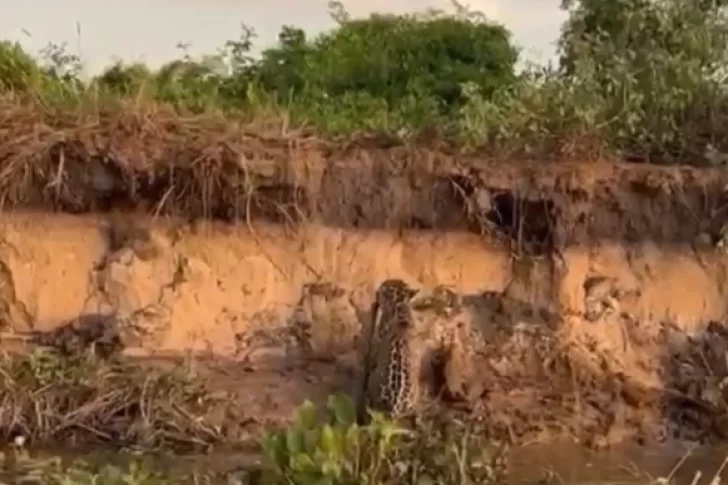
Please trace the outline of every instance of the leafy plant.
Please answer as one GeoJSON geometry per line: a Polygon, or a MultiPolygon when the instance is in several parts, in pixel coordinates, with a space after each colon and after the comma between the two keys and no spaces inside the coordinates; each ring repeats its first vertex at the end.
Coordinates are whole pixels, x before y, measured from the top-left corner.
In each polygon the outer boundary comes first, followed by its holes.
{"type": "Polygon", "coordinates": [[[715,145],[715,136],[725,121],[726,109],[725,83],[728,39],[728,19],[724,2],[700,2],[684,0],[595,1],[591,0],[565,0],[562,5],[570,12],[560,42],[562,75],[588,86],[601,100],[601,122],[610,126],[606,133],[613,147],[632,157],[672,162],[689,158],[700,158],[709,142],[715,145]]]}
{"type": "Polygon", "coordinates": [[[293,423],[290,428],[272,432],[263,439],[262,448],[268,467],[262,483],[323,484],[377,484],[383,480],[385,463],[397,445],[397,439],[407,432],[379,414],[374,413],[371,425],[361,427],[356,423],[354,404],[346,398],[338,396],[329,399],[326,415],[322,416],[310,401],[305,402],[298,410],[293,423]]]}
{"type": "Polygon", "coordinates": [[[4,92],[11,91],[22,91],[38,87],[42,81],[43,75],[40,68],[35,60],[27,53],[22,48],[18,43],[12,43],[8,41],[2,41],[0,44],[0,91],[4,92]]]}
{"type": "Polygon", "coordinates": [[[716,163],[705,152],[728,153],[728,139],[722,128],[728,120],[728,7],[724,0],[564,0],[561,5],[570,13],[559,40],[559,67],[526,65],[519,75],[515,70],[519,49],[513,45],[509,30],[454,2],[451,11],[430,11],[401,15],[376,14],[354,19],[339,2],[330,2],[330,14],[338,26],[315,37],[292,25],[282,27],[276,45],[253,57],[254,29],[242,24],[239,38],[226,42],[216,53],[194,59],[183,45],[181,57],[156,70],[140,65],[115,64],[89,82],[82,80],[82,61],[63,45],[50,44],[36,60],[17,44],[0,42],[0,93],[34,100],[43,112],[55,113],[55,118],[81,119],[85,114],[137,108],[142,102],[163,103],[184,115],[213,112],[266,127],[271,117],[284,127],[312,127],[329,136],[364,132],[389,134],[401,139],[429,136],[445,137],[465,148],[485,148],[501,158],[590,158],[617,157],[657,163],[716,163]]]}
{"type": "Polygon", "coordinates": [[[486,435],[468,431],[469,427],[455,421],[420,421],[412,428],[406,428],[376,412],[371,412],[371,422],[363,426],[356,424],[355,408],[350,398],[344,396],[331,396],[323,412],[307,401],[298,410],[293,423],[289,428],[271,432],[261,441],[264,458],[260,483],[269,485],[290,484],[371,485],[405,483],[418,484],[422,483],[449,484],[487,483],[503,477],[499,472],[503,470],[503,455],[499,447],[490,446],[486,441],[486,435]]]}

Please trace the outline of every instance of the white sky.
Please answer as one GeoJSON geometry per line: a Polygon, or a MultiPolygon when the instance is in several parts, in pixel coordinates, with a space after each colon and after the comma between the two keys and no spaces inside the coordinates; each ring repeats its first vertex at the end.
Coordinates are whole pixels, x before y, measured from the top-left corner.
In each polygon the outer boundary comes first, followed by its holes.
{"type": "MultiPolygon", "coordinates": [[[[87,74],[94,74],[117,58],[127,61],[143,61],[155,67],[179,56],[176,46],[179,42],[190,43],[191,54],[214,53],[226,40],[238,38],[241,21],[254,27],[258,35],[257,46],[264,47],[274,42],[281,26],[289,23],[303,28],[310,34],[334,26],[327,14],[327,0],[262,0],[258,1],[232,0],[0,0],[0,39],[17,40],[34,55],[50,42],[67,42],[70,51],[81,55],[87,74]],[[77,23],[81,28],[81,36],[77,35],[77,23]]],[[[523,57],[540,62],[547,62],[554,55],[554,43],[566,14],[559,9],[559,0],[471,0],[465,4],[504,24],[513,32],[515,42],[524,48],[523,57]]],[[[366,15],[372,11],[401,13],[424,10],[429,7],[450,8],[448,0],[344,0],[344,5],[353,16],[366,15]]]]}

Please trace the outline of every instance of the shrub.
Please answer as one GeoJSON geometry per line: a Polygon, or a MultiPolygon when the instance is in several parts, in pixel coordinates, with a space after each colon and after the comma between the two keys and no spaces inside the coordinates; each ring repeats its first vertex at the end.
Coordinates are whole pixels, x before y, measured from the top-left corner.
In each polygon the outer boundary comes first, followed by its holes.
{"type": "Polygon", "coordinates": [[[564,7],[571,12],[560,39],[562,71],[561,75],[588,85],[603,100],[599,122],[607,126],[613,147],[634,158],[674,162],[702,155],[707,143],[720,144],[723,150],[728,149],[725,137],[720,135],[728,103],[725,90],[725,84],[728,38],[728,18],[721,2],[698,2],[687,0],[650,0],[626,1],[564,0],[564,7]]]}
{"type": "MultiPolygon", "coordinates": [[[[401,15],[374,15],[353,20],[338,2],[331,2],[331,14],[338,27],[312,38],[295,26],[282,27],[277,46],[264,50],[259,59],[250,55],[255,31],[244,25],[239,39],[228,41],[217,54],[194,60],[187,54],[155,71],[136,65],[115,64],[88,84],[80,81],[78,58],[66,52],[65,46],[49,45],[38,62],[13,43],[0,44],[0,90],[38,99],[42,108],[71,110],[77,104],[93,105],[132,96],[135,102],[153,101],[171,105],[182,114],[221,111],[227,116],[262,119],[279,118],[284,129],[311,125],[326,135],[385,132],[401,139],[430,134],[458,142],[462,148],[485,148],[500,157],[560,158],[617,156],[630,160],[663,163],[706,162],[706,152],[728,153],[728,140],[722,127],[728,119],[727,67],[728,21],[725,2],[678,0],[564,0],[563,7],[570,13],[559,40],[559,67],[528,66],[518,75],[515,71],[519,50],[512,44],[508,30],[455,3],[454,13],[435,12],[401,15]]],[[[130,105],[111,101],[110,106],[130,105]]]]}
{"type": "Polygon", "coordinates": [[[259,482],[267,485],[300,484],[360,485],[441,483],[448,484],[487,483],[501,478],[503,458],[500,448],[487,444],[486,437],[462,423],[426,421],[419,422],[412,428],[403,427],[379,413],[371,412],[371,423],[362,427],[356,424],[354,406],[350,399],[342,396],[331,396],[325,410],[319,410],[310,402],[304,403],[299,409],[293,423],[289,428],[273,431],[261,441],[264,459],[259,482]]]}

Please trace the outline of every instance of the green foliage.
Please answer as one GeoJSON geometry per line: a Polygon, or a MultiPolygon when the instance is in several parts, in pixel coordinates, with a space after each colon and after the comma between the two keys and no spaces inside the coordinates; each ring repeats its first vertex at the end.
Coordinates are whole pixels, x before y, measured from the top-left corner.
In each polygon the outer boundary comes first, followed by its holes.
{"type": "Polygon", "coordinates": [[[156,84],[156,95],[157,99],[173,105],[179,109],[186,108],[196,112],[200,111],[209,106],[213,106],[218,98],[221,84],[221,77],[214,72],[211,68],[203,64],[189,60],[181,60],[172,62],[162,67],[156,74],[155,80],[156,84]]]}
{"type": "MultiPolygon", "coordinates": [[[[238,112],[257,108],[260,103],[286,107],[299,122],[312,122],[328,131],[341,132],[358,130],[415,131],[453,117],[466,100],[461,87],[466,83],[476,87],[486,97],[513,81],[517,50],[510,44],[510,34],[506,29],[462,8],[453,15],[440,12],[412,15],[373,15],[369,18],[351,19],[339,4],[332,4],[332,15],[339,24],[338,28],[310,40],[301,29],[286,25],[280,32],[278,45],[264,51],[260,59],[253,59],[250,54],[254,32],[244,25],[239,39],[228,42],[216,56],[193,60],[187,53],[153,73],[141,65],[126,66],[117,62],[91,82],[95,92],[104,95],[149,98],[168,103],[183,111],[199,112],[211,109],[238,112]]],[[[62,46],[50,46],[43,54],[49,66],[43,73],[54,86],[44,86],[44,90],[63,88],[65,94],[73,87],[80,95],[85,90],[78,84],[79,62],[62,46]]],[[[28,56],[29,67],[19,68],[9,67],[0,73],[0,79],[7,79],[5,90],[37,92],[39,83],[17,82],[12,77],[37,68],[28,56]]]]}
{"type": "Polygon", "coordinates": [[[34,88],[39,85],[42,77],[41,71],[35,60],[23,50],[19,44],[6,41],[0,42],[0,90],[5,91],[21,91],[34,88]]]}
{"type": "Polygon", "coordinates": [[[148,100],[169,104],[182,113],[220,111],[229,116],[249,119],[273,114],[295,125],[312,125],[327,134],[362,132],[386,132],[402,138],[428,133],[449,137],[465,147],[488,147],[495,154],[533,158],[614,155],[642,161],[674,163],[706,161],[705,151],[728,152],[728,140],[722,128],[728,121],[727,69],[728,23],[725,0],[563,0],[562,6],[570,13],[559,40],[560,64],[557,69],[529,66],[518,75],[513,69],[519,56],[507,29],[455,3],[452,12],[431,11],[405,15],[381,15],[352,19],[339,2],[330,3],[330,14],[338,26],[313,38],[294,25],[281,28],[277,45],[264,51],[258,59],[251,56],[255,32],[243,24],[239,38],[227,42],[216,54],[193,59],[182,45],[183,56],[155,71],[141,65],[114,64],[90,82],[81,82],[81,62],[62,45],[48,45],[37,61],[15,44],[0,42],[0,91],[39,99],[45,107],[69,109],[76,105],[132,98],[139,103],[148,100]]]}
{"type": "Polygon", "coordinates": [[[65,53],[65,46],[50,44],[41,51],[41,59],[45,60],[44,64],[40,64],[23,50],[19,44],[2,41],[0,45],[0,92],[30,92],[39,97],[44,101],[53,98],[60,100],[76,95],[84,89],[80,79],[80,63],[77,57],[65,53]]]}
{"type": "Polygon", "coordinates": [[[245,468],[228,471],[224,482],[220,480],[223,474],[207,468],[203,470],[185,468],[164,472],[152,455],[127,462],[129,457],[122,457],[118,463],[108,463],[108,457],[89,455],[87,460],[76,460],[64,464],[59,457],[32,457],[22,445],[11,445],[0,457],[0,482],[81,485],[166,485],[187,483],[244,483],[252,485],[386,485],[405,484],[461,485],[502,483],[504,476],[504,455],[502,447],[488,443],[482,430],[445,418],[439,421],[423,420],[408,429],[378,413],[371,413],[372,419],[368,425],[357,426],[354,403],[347,396],[331,396],[323,410],[308,402],[300,406],[290,427],[269,432],[261,439],[262,463],[255,469],[245,468]]]}
{"type": "Polygon", "coordinates": [[[479,17],[471,15],[445,15],[441,13],[431,12],[423,15],[386,15],[374,14],[370,18],[356,20],[342,19],[339,28],[320,36],[312,42],[308,42],[302,30],[286,26],[281,33],[279,47],[265,51],[260,66],[262,84],[282,94],[307,92],[336,99],[355,93],[383,100],[391,107],[411,95],[434,99],[445,108],[461,104],[461,85],[469,81],[481,88],[486,96],[502,85],[510,83],[514,77],[513,69],[517,58],[517,50],[510,44],[508,31],[502,26],[492,24],[479,17]]]}
{"type": "Polygon", "coordinates": [[[303,30],[290,26],[282,27],[277,47],[265,50],[259,62],[247,72],[258,86],[291,108],[297,118],[313,122],[330,132],[343,132],[359,130],[399,132],[417,130],[439,124],[447,118],[455,118],[457,110],[466,100],[462,90],[465,83],[475,87],[488,98],[495,90],[512,82],[518,51],[510,44],[510,34],[504,27],[489,22],[480,16],[464,10],[453,15],[439,12],[411,15],[373,15],[365,19],[351,19],[340,4],[333,3],[331,16],[339,23],[339,27],[310,41],[303,30]]]}
{"type": "Polygon", "coordinates": [[[288,428],[271,432],[262,440],[262,448],[265,459],[259,483],[269,485],[300,485],[319,484],[342,485],[418,484],[422,483],[449,484],[489,483],[498,480],[497,466],[503,456],[492,454],[493,448],[485,445],[483,435],[471,434],[465,425],[445,427],[442,423],[422,422],[413,429],[404,428],[381,414],[372,412],[369,425],[359,426],[355,420],[355,407],[349,398],[342,396],[331,396],[324,413],[308,401],[300,407],[292,425],[288,428]]]}
{"type": "Polygon", "coordinates": [[[117,62],[108,68],[95,79],[96,86],[101,90],[110,94],[121,96],[130,96],[138,94],[149,87],[149,84],[155,81],[153,74],[145,65],[141,64],[124,65],[122,62],[117,62]]]}
{"type": "Polygon", "coordinates": [[[396,439],[407,432],[378,414],[373,415],[373,422],[368,427],[361,427],[356,424],[353,404],[345,398],[338,397],[329,399],[327,415],[322,418],[312,402],[305,402],[299,409],[291,428],[272,432],[263,439],[262,450],[267,461],[262,483],[275,484],[279,483],[306,484],[322,483],[337,484],[374,484],[382,482],[385,462],[397,447],[396,439]]]}
{"type": "Polygon", "coordinates": [[[725,120],[726,102],[725,81],[728,39],[728,20],[724,7],[719,3],[696,2],[692,0],[584,0],[577,2],[566,0],[564,6],[570,10],[570,17],[564,28],[561,41],[563,75],[591,89],[600,99],[600,122],[608,127],[607,134],[616,148],[639,158],[655,158],[669,162],[702,155],[707,143],[716,143],[714,137],[725,120]]]}

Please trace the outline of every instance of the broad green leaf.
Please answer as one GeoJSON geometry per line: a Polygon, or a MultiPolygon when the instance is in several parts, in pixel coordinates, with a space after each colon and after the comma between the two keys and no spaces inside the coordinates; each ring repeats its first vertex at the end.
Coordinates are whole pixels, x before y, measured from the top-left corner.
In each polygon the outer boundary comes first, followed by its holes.
{"type": "Polygon", "coordinates": [[[338,440],[335,432],[331,426],[327,424],[323,426],[320,437],[320,445],[323,451],[329,455],[338,456],[344,451],[341,449],[340,440],[338,440]]]}
{"type": "Polygon", "coordinates": [[[307,400],[297,409],[296,426],[300,429],[315,429],[317,426],[317,411],[315,405],[311,401],[307,400]]]}
{"type": "Polygon", "coordinates": [[[328,405],[329,409],[332,410],[337,424],[341,425],[348,426],[356,422],[356,410],[352,399],[347,396],[340,395],[329,396],[328,405]]]}

